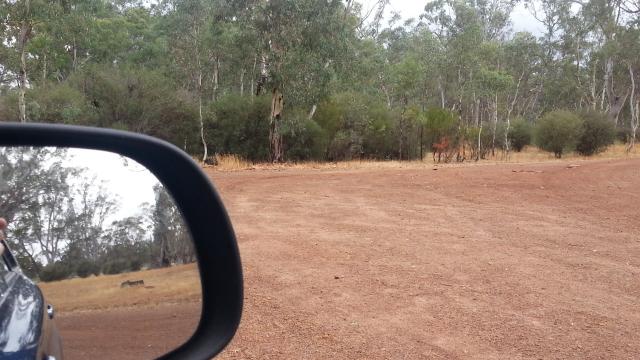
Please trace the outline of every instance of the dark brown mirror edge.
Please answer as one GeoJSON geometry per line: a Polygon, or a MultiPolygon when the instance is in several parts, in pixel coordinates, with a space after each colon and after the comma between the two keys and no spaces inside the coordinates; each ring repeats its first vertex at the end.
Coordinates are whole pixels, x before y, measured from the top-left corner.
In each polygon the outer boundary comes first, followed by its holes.
{"type": "Polygon", "coordinates": [[[168,190],[175,200],[192,234],[197,257],[202,289],[202,310],[199,324],[191,338],[181,346],[158,359],[208,359],[218,354],[233,338],[241,319],[243,295],[243,285],[241,263],[235,236],[226,211],[210,180],[187,154],[173,145],[152,137],[123,131],[67,125],[0,123],[0,146],[47,146],[80,148],[109,151],[131,158],[148,168],[168,190]]]}

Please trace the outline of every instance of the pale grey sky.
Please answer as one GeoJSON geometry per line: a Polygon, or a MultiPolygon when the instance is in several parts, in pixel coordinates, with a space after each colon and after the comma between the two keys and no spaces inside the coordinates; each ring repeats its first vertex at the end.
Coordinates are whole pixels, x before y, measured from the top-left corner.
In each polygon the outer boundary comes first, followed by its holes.
{"type": "MultiPolygon", "coordinates": [[[[511,17],[513,32],[524,31],[528,31],[536,35],[540,35],[543,29],[541,25],[524,6],[521,2],[516,7],[511,17]]],[[[430,1],[426,0],[391,0],[389,5],[385,11],[387,20],[389,18],[392,11],[399,12],[404,19],[415,18],[422,14],[425,6],[430,1]]],[[[361,0],[364,9],[368,10],[377,3],[377,0],[361,0]]]]}

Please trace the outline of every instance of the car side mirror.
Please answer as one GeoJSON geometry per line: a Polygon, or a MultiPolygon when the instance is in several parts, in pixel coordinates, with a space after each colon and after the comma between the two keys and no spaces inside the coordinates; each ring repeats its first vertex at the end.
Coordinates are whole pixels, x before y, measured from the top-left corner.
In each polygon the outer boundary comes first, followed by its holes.
{"type": "MultiPolygon", "coordinates": [[[[94,128],[60,125],[1,123],[0,128],[0,147],[43,147],[76,148],[112,152],[131,159],[145,167],[156,177],[173,199],[182,216],[191,236],[201,282],[202,306],[199,322],[192,336],[182,345],[159,358],[163,359],[208,359],[218,354],[233,338],[241,318],[243,295],[243,281],[240,258],[234,233],[225,209],[211,182],[196,163],[185,153],[169,143],[147,136],[127,132],[94,128]]],[[[53,319],[53,307],[49,306],[49,316],[53,319]]],[[[59,314],[61,308],[56,304],[59,314]]]]}

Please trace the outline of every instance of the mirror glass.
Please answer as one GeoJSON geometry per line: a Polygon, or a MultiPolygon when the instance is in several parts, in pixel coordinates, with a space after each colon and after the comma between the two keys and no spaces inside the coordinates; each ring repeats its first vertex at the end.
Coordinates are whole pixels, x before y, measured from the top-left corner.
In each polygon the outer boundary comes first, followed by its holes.
{"type": "Polygon", "coordinates": [[[0,147],[0,217],[7,221],[0,273],[0,355],[30,351],[55,356],[57,337],[61,339],[65,359],[136,359],[157,357],[184,343],[195,330],[200,316],[201,288],[191,237],[180,213],[171,197],[151,172],[131,159],[109,152],[70,148],[0,147]],[[51,344],[32,347],[39,328],[51,344]],[[40,302],[37,288],[45,296],[40,302]]]}

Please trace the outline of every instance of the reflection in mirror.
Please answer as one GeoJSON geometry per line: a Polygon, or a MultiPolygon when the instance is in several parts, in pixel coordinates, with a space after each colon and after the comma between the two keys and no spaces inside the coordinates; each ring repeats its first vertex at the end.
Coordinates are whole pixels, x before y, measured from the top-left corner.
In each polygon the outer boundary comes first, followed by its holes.
{"type": "Polygon", "coordinates": [[[131,159],[112,153],[83,149],[9,147],[0,149],[0,217],[8,222],[0,273],[0,354],[32,354],[46,355],[55,354],[57,332],[61,336],[65,359],[105,358],[132,359],[156,357],[182,344],[194,331],[200,316],[201,291],[192,241],[181,215],[170,196],[154,176],[145,168],[131,159]],[[33,338],[42,326],[45,340],[33,338]],[[35,285],[43,292],[44,299],[32,295],[37,293],[35,285]],[[12,266],[10,257],[14,257],[18,266],[12,266]],[[28,321],[16,322],[17,317],[28,321]]]}

